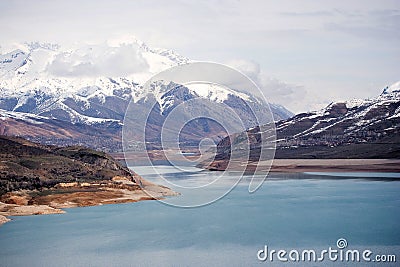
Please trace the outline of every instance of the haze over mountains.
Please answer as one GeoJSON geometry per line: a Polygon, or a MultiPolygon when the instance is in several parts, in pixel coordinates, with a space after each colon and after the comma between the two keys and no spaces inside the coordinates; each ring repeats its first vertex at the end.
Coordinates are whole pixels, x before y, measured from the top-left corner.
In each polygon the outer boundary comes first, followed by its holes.
{"type": "MultiPolygon", "coordinates": [[[[150,48],[138,40],[108,45],[84,45],[80,47],[67,49],[55,44],[44,44],[36,42],[27,44],[20,44],[21,48],[0,56],[0,135],[15,135],[48,144],[65,145],[80,144],[109,151],[117,151],[121,149],[120,141],[122,124],[128,103],[132,100],[139,110],[149,95],[143,89],[142,84],[154,74],[170,67],[190,62],[190,60],[177,54],[170,50],[150,48]],[[126,58],[127,53],[131,58],[126,58]]],[[[220,87],[183,86],[171,84],[167,86],[155,86],[150,94],[158,101],[151,119],[155,124],[153,128],[161,127],[163,120],[180,102],[193,98],[203,98],[204,108],[208,107],[208,103],[219,103],[229,106],[244,116],[246,126],[251,127],[256,126],[255,122],[245,119],[251,117],[246,107],[250,106],[261,111],[269,109],[264,102],[249,93],[236,91],[220,87]]],[[[201,121],[192,125],[185,136],[187,143],[193,143],[201,137],[213,137],[222,138],[221,131],[208,122],[201,121]]],[[[280,105],[270,104],[275,120],[287,119],[294,114],[280,105]]]]}

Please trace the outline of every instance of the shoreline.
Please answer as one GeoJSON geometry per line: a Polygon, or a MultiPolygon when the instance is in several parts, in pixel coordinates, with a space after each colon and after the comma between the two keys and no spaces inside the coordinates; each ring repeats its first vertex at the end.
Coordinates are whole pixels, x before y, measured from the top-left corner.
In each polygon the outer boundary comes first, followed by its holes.
{"type": "MultiPolygon", "coordinates": [[[[0,201],[0,226],[5,223],[10,221],[9,216],[25,216],[36,215],[59,214],[65,213],[65,208],[70,208],[113,204],[132,203],[147,200],[154,200],[161,199],[168,196],[175,196],[180,194],[166,187],[154,184],[146,180],[139,176],[142,188],[123,183],[115,186],[92,186],[92,185],[80,187],[74,186],[66,188],[59,192],[49,192],[47,195],[42,192],[26,191],[18,191],[7,193],[0,201]],[[5,198],[10,203],[4,203],[5,198]]],[[[316,172],[385,172],[400,173],[400,159],[274,159],[270,171],[272,173],[293,173],[316,172]]],[[[211,171],[223,171],[227,163],[225,160],[215,161],[206,168],[211,171]]],[[[237,160],[231,162],[230,171],[243,170],[243,166],[245,162],[237,160]]],[[[253,172],[256,166],[255,162],[247,164],[246,172],[253,172]]],[[[269,166],[270,162],[264,161],[260,161],[261,165],[269,166]]],[[[261,167],[260,172],[264,171],[261,167]]]]}
{"type": "MultiPolygon", "coordinates": [[[[268,171],[277,173],[288,172],[286,173],[305,172],[389,172],[400,173],[400,159],[274,159],[271,166],[271,161],[259,161],[257,171],[268,171]]],[[[257,163],[251,162],[248,163],[240,160],[232,160],[228,170],[235,171],[240,171],[244,169],[243,165],[246,165],[246,172],[253,172],[257,166],[257,163]]],[[[213,171],[225,171],[228,164],[227,160],[215,160],[210,165],[204,168],[213,171]]]]}
{"type": "Polygon", "coordinates": [[[400,172],[400,160],[392,159],[274,159],[271,170],[273,172],[400,172]]]}
{"type": "Polygon", "coordinates": [[[180,194],[164,186],[154,184],[141,178],[142,188],[138,186],[133,187],[121,185],[116,187],[106,186],[88,186],[80,187],[76,186],[60,191],[53,189],[42,192],[25,190],[10,192],[2,196],[0,203],[0,226],[12,220],[7,216],[24,216],[39,215],[62,214],[67,212],[62,209],[81,207],[95,206],[113,204],[133,203],[148,200],[158,200],[170,196],[176,196],[180,194]]]}

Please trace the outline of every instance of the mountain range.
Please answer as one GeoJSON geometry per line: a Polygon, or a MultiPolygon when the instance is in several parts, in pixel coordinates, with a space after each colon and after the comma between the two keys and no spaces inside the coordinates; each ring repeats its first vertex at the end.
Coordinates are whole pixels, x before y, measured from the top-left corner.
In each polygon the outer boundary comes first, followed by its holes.
{"type": "MultiPolygon", "coordinates": [[[[339,158],[400,158],[400,81],[385,88],[379,96],[368,99],[356,99],[348,101],[334,102],[322,109],[317,111],[298,114],[290,118],[276,123],[276,151],[275,158],[302,158],[309,159],[316,158],[320,159],[339,158]]],[[[258,160],[260,155],[259,151],[263,144],[261,136],[264,126],[257,126],[244,132],[229,136],[220,141],[217,147],[217,159],[227,161],[230,157],[232,145],[241,148],[240,142],[247,143],[250,139],[250,159],[258,160]]]]}
{"type": "MultiPolygon", "coordinates": [[[[206,109],[212,104],[219,103],[228,106],[243,115],[247,128],[256,126],[256,122],[250,120],[251,114],[247,107],[267,112],[268,108],[265,102],[248,93],[215,86],[185,86],[174,84],[169,84],[162,86],[154,86],[151,92],[143,90],[143,83],[154,74],[174,66],[192,62],[170,50],[149,48],[146,44],[135,39],[129,42],[103,46],[97,45],[83,45],[71,48],[63,48],[59,45],[38,42],[21,44],[20,48],[0,56],[0,134],[19,136],[46,144],[63,145],[84,145],[106,151],[121,151],[121,133],[125,112],[130,101],[140,110],[149,96],[155,98],[157,103],[149,121],[156,123],[150,126],[156,131],[150,133],[149,139],[157,143],[159,130],[169,113],[180,103],[189,99],[201,98],[206,109]],[[132,58],[126,58],[127,53],[132,58]]],[[[188,144],[194,144],[203,137],[222,138],[220,129],[208,121],[198,121],[190,124],[182,138],[188,144]]],[[[270,107],[276,121],[289,118],[294,114],[280,105],[271,103],[270,107]]]]}

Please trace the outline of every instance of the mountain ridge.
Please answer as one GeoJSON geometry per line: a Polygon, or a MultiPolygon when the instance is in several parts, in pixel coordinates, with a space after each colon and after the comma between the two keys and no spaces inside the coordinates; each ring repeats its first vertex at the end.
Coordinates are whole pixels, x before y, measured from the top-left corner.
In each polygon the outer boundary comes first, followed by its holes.
{"type": "MultiPolygon", "coordinates": [[[[154,94],[162,114],[165,108],[169,110],[176,106],[177,96],[167,97],[169,87],[154,87],[152,92],[145,92],[142,86],[143,82],[156,73],[170,67],[190,62],[190,60],[170,50],[164,49],[152,49],[142,42],[135,39],[130,43],[123,42],[115,46],[88,45],[72,49],[62,50],[61,46],[56,44],[26,43],[23,48],[0,56],[0,111],[3,134],[17,132],[17,129],[11,129],[11,125],[18,123],[22,124],[29,114],[40,116],[41,123],[49,128],[54,128],[62,121],[66,122],[65,129],[60,128],[54,131],[60,132],[81,126],[85,128],[91,127],[96,131],[104,132],[108,136],[119,127],[119,132],[113,137],[120,138],[125,111],[130,101],[139,106],[143,103],[149,93],[154,94]],[[121,67],[120,74],[130,68],[135,70],[123,77],[118,77],[102,74],[116,74],[109,70],[106,63],[126,62],[121,57],[121,53],[127,50],[131,54],[133,63],[128,62],[126,68],[121,67]],[[79,72],[78,76],[71,75],[79,72]],[[10,121],[7,126],[5,121],[10,121]],[[7,131],[3,130],[8,127],[7,131]]],[[[207,89],[188,86],[179,90],[189,90],[185,94],[204,99],[213,103],[229,104],[233,97],[237,97],[261,110],[267,109],[266,104],[257,100],[249,94],[232,90],[211,87],[207,89]]],[[[43,141],[57,145],[72,144],[73,138],[67,137],[58,141],[50,135],[38,140],[35,136],[25,134],[20,136],[35,141],[43,141]]],[[[271,108],[276,120],[289,117],[292,113],[280,105],[273,104],[271,108]]],[[[119,151],[122,147],[115,142],[110,150],[119,151]]],[[[25,121],[25,128],[32,124],[38,117],[25,121]]],[[[84,144],[90,146],[90,134],[84,144]]],[[[192,141],[196,137],[187,137],[192,141]]],[[[96,145],[92,148],[103,148],[96,145]]],[[[176,90],[177,95],[182,93],[176,90]]]]}
{"type": "MultiPolygon", "coordinates": [[[[371,99],[334,102],[319,111],[298,114],[286,120],[282,120],[276,123],[276,149],[275,158],[282,159],[322,159],[345,158],[400,158],[400,81],[389,87],[386,87],[380,95],[371,99]]],[[[262,140],[259,136],[263,127],[254,127],[245,132],[239,133],[233,136],[224,138],[217,146],[217,155],[215,159],[229,161],[231,145],[242,140],[248,140],[243,136],[248,136],[250,143],[250,160],[258,160],[262,140]]]]}

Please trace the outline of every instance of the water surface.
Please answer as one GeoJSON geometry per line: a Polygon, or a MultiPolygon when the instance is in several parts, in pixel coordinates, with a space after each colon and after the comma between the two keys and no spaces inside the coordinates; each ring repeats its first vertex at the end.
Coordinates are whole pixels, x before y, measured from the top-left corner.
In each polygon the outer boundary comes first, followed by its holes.
{"type": "MultiPolygon", "coordinates": [[[[156,201],[68,209],[66,214],[56,215],[13,217],[13,221],[0,227],[0,266],[266,266],[272,263],[258,261],[256,253],[266,245],[275,249],[307,248],[312,249],[335,247],[337,238],[346,238],[350,248],[367,248],[390,253],[398,253],[400,246],[400,182],[380,175],[380,179],[356,179],[352,176],[345,179],[336,179],[325,174],[281,174],[271,175],[260,190],[253,194],[248,194],[248,183],[239,184],[229,195],[214,203],[200,208],[186,209],[172,207],[156,201]]],[[[171,179],[187,179],[187,184],[194,183],[202,177],[206,179],[215,174],[207,172],[174,172],[171,167],[159,166],[157,171],[171,179]]],[[[154,170],[145,167],[135,169],[142,176],[150,178],[155,175],[154,170]]],[[[342,266],[340,263],[324,262],[322,265],[342,266]]],[[[299,265],[312,266],[316,265],[303,263],[299,265]]],[[[387,263],[380,266],[396,266],[387,263]]],[[[358,266],[369,266],[364,263],[358,266]]]]}

